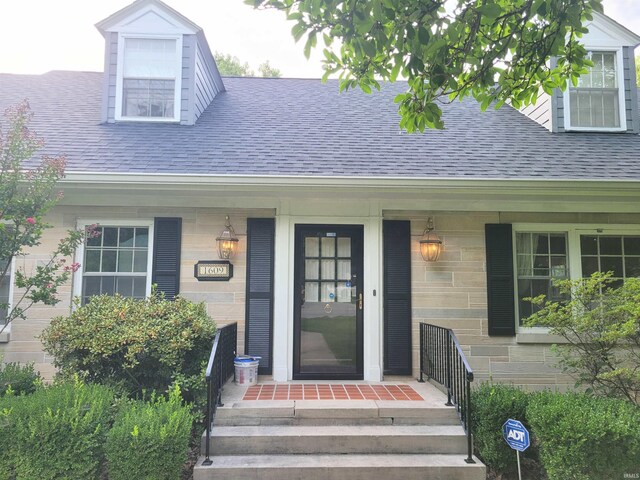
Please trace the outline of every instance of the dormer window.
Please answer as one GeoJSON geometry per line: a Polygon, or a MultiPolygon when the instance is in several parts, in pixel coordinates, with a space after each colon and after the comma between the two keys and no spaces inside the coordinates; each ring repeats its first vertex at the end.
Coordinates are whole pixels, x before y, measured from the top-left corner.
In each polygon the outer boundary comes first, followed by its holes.
{"type": "Polygon", "coordinates": [[[116,97],[116,120],[159,121],[180,121],[180,74],[182,69],[181,38],[156,38],[122,35],[120,39],[117,92],[116,97]]]}
{"type": "Polygon", "coordinates": [[[589,56],[594,65],[588,72],[579,78],[577,86],[570,85],[565,101],[568,95],[569,108],[564,111],[568,113],[568,129],[573,130],[608,131],[626,130],[624,108],[620,109],[620,105],[624,105],[624,91],[620,87],[621,72],[619,67],[622,65],[621,52],[617,51],[594,51],[589,51],[589,56]]]}

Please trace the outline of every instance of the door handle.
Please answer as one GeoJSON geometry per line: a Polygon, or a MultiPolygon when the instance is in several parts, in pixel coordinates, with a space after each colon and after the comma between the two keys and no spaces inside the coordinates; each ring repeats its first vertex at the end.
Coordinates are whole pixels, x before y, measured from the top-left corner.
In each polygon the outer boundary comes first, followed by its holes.
{"type": "Polygon", "coordinates": [[[363,308],[363,296],[361,292],[359,295],[358,304],[359,302],[359,310],[362,310],[363,308]]]}

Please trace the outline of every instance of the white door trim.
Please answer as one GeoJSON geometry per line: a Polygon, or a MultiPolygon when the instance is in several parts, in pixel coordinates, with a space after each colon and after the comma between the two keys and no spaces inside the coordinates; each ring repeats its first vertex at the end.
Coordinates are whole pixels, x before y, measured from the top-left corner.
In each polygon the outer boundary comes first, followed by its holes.
{"type": "Polygon", "coordinates": [[[382,268],[381,236],[382,226],[382,217],[378,213],[367,217],[313,216],[290,215],[283,211],[276,216],[274,287],[273,368],[273,380],[278,381],[290,381],[293,375],[294,311],[294,260],[295,228],[296,224],[331,224],[362,225],[364,230],[363,266],[364,276],[363,282],[364,298],[363,335],[363,373],[365,381],[382,381],[382,321],[383,323],[381,282],[382,268]]]}

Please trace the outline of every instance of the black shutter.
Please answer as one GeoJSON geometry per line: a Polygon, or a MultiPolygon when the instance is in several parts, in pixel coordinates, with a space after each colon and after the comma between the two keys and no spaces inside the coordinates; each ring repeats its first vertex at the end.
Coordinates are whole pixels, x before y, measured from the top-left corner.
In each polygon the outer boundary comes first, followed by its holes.
{"type": "Polygon", "coordinates": [[[411,355],[411,255],[410,222],[385,220],[383,224],[384,295],[384,374],[408,375],[412,374],[411,355]]]}
{"type": "Polygon", "coordinates": [[[261,219],[247,219],[247,253],[246,296],[245,353],[261,357],[258,369],[258,374],[272,374],[273,294],[274,247],[275,229],[275,220],[268,218],[261,219]]]}
{"type": "Polygon", "coordinates": [[[156,285],[158,292],[164,292],[165,298],[172,300],[179,294],[180,271],[181,234],[182,218],[155,218],[153,252],[153,260],[152,283],[156,285]]]}
{"type": "Polygon", "coordinates": [[[487,276],[488,334],[494,336],[515,336],[515,331],[514,278],[512,228],[510,224],[486,224],[485,228],[487,276]]]}

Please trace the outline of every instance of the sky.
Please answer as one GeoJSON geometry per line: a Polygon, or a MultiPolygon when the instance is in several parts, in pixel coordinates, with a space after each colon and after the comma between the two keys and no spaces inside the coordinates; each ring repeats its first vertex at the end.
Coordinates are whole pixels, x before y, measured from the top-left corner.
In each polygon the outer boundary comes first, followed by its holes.
{"type": "MultiPolygon", "coordinates": [[[[37,74],[55,70],[103,71],[104,40],[95,27],[96,23],[129,4],[134,0],[0,0],[0,72],[37,74]]],[[[322,74],[320,49],[313,52],[310,61],[302,53],[303,45],[294,42],[290,32],[292,24],[287,22],[283,13],[274,11],[256,11],[241,0],[163,0],[169,5],[203,28],[212,50],[234,55],[254,68],[267,60],[287,77],[319,78],[322,74]]],[[[605,13],[633,31],[640,34],[640,0],[603,0],[605,13]]]]}

